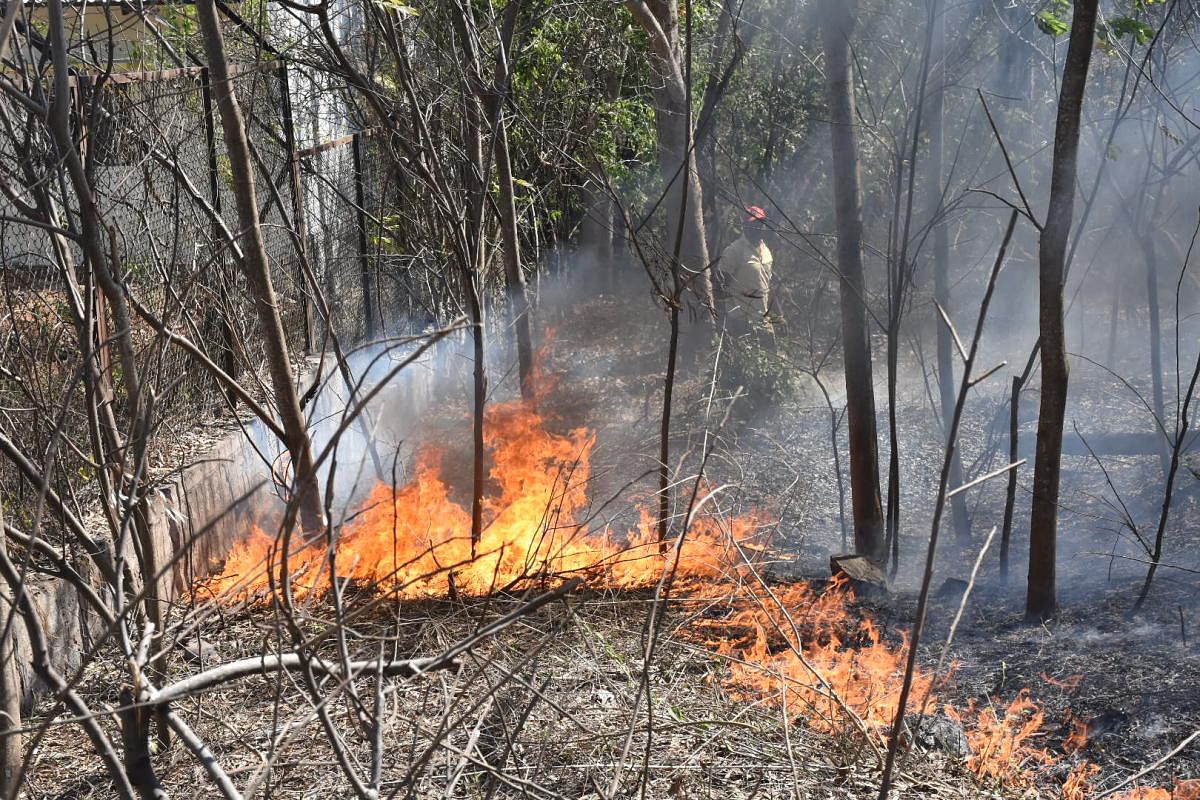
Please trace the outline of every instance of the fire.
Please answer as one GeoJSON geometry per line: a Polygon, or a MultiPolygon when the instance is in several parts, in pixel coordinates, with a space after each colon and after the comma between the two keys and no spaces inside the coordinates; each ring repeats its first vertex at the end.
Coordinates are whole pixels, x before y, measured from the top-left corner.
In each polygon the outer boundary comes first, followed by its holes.
{"type": "Polygon", "coordinates": [[[978,712],[973,725],[966,733],[972,754],[968,759],[968,765],[979,778],[1000,783],[1026,783],[1025,768],[1029,763],[1047,763],[1054,757],[1043,749],[1033,747],[1031,740],[1041,729],[1044,721],[1044,713],[1036,703],[1031,700],[1027,691],[1023,690],[1002,710],[990,703],[978,712]]]}
{"type": "MultiPolygon", "coordinates": [[[[643,511],[639,525],[620,536],[607,527],[591,529],[585,516],[594,435],[584,428],[554,434],[536,404],[520,400],[492,405],[485,419],[485,442],[491,457],[490,479],[495,488],[484,499],[485,524],[478,545],[472,549],[469,507],[454,497],[443,470],[444,452],[429,444],[419,451],[412,480],[397,489],[381,484],[372,489],[361,511],[337,530],[332,555],[324,542],[294,549],[287,563],[297,595],[327,591],[331,567],[338,575],[405,598],[443,597],[452,593],[477,596],[538,581],[558,581],[580,573],[614,589],[653,586],[678,557],[677,574],[682,580],[717,579],[730,572],[739,561],[736,544],[753,547],[761,526],[754,516],[741,517],[728,526],[709,516],[696,519],[677,554],[660,548],[652,516],[643,511]]],[[[280,556],[275,538],[258,529],[231,552],[222,574],[209,583],[215,591],[242,596],[260,596],[269,588],[272,572],[278,572],[280,556]]]]}
{"type": "MultiPolygon", "coordinates": [[[[907,640],[893,645],[884,640],[871,618],[855,614],[852,591],[843,579],[833,579],[820,593],[808,583],[795,583],[770,591],[745,587],[735,601],[735,611],[728,619],[706,622],[706,640],[719,652],[730,657],[731,671],[729,684],[734,697],[762,696],[782,702],[789,717],[800,720],[815,730],[828,732],[844,728],[852,716],[871,732],[890,725],[901,686],[907,653],[907,640]]],[[[913,682],[914,697],[925,697],[932,685],[932,677],[919,671],[913,682]]]]}
{"type": "Polygon", "coordinates": [[[1074,674],[1062,680],[1056,679],[1044,672],[1040,672],[1040,678],[1049,685],[1063,690],[1072,691],[1078,689],[1084,677],[1083,674],[1074,674]]]}
{"type": "Polygon", "coordinates": [[[1087,745],[1089,737],[1089,727],[1086,722],[1073,714],[1068,713],[1067,720],[1071,727],[1071,731],[1064,741],[1063,748],[1064,752],[1069,753],[1073,753],[1079,751],[1087,745]]]}
{"type": "MultiPolygon", "coordinates": [[[[319,595],[329,589],[331,573],[406,600],[459,594],[474,596],[582,575],[595,584],[622,590],[653,586],[670,570],[680,594],[710,606],[714,590],[727,596],[724,616],[700,615],[681,633],[728,658],[727,689],[734,699],[750,698],[780,705],[788,718],[823,733],[855,727],[882,742],[893,720],[910,646],[904,634],[885,638],[871,618],[859,610],[848,582],[836,578],[820,589],[805,581],[774,587],[759,579],[752,560],[764,551],[762,518],[753,514],[731,520],[699,514],[677,547],[660,548],[652,514],[642,510],[640,523],[624,533],[592,524],[587,515],[594,435],[585,428],[553,433],[537,402],[516,401],[491,405],[485,420],[485,440],[490,456],[490,485],[484,500],[485,525],[476,547],[472,549],[470,508],[453,491],[444,466],[447,454],[431,444],[419,449],[412,479],[398,488],[377,484],[358,512],[335,531],[332,543],[301,544],[288,554],[287,567],[295,595],[319,595]]],[[[982,784],[1033,787],[1040,767],[1057,759],[1040,742],[1046,714],[1025,690],[1007,704],[970,704],[961,711],[937,698],[934,675],[918,667],[913,680],[910,710],[935,709],[962,725],[970,752],[966,764],[982,784]]],[[[207,585],[227,597],[262,600],[280,574],[282,559],[277,538],[258,528],[230,553],[224,571],[207,585]]],[[[1172,789],[1138,788],[1116,796],[1119,800],[1200,800],[1200,781],[1184,781],[1172,789]]],[[[1100,768],[1081,761],[1062,785],[1062,800],[1087,800],[1100,768]]],[[[1087,725],[1074,717],[1063,751],[1075,753],[1087,742],[1087,725]]],[[[1082,676],[1056,680],[1043,673],[1046,683],[1071,692],[1082,676]]]]}
{"type": "Polygon", "coordinates": [[[1139,787],[1114,796],[1115,800],[1200,800],[1200,778],[1190,780],[1176,781],[1172,789],[1168,790],[1163,788],[1151,787],[1139,787]]]}

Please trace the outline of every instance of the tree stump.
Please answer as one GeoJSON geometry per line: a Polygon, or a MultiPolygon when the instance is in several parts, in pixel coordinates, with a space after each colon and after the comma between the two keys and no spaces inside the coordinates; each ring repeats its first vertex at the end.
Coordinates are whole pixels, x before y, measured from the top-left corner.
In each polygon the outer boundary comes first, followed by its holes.
{"type": "Polygon", "coordinates": [[[864,556],[853,554],[831,556],[830,561],[831,574],[835,577],[839,575],[845,576],[860,599],[873,599],[886,598],[889,594],[889,582],[886,574],[880,566],[864,556]]]}

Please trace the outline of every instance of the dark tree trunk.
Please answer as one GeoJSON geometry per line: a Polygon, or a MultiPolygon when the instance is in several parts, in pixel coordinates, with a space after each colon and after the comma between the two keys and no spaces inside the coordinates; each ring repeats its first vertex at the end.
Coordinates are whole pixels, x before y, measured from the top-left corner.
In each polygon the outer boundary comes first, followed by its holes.
{"type": "Polygon", "coordinates": [[[530,314],[531,310],[522,266],[514,184],[507,126],[504,116],[504,103],[510,91],[509,53],[514,30],[521,5],[518,0],[514,0],[506,6],[502,23],[501,46],[497,54],[494,72],[494,90],[486,107],[492,127],[493,150],[497,168],[503,258],[506,280],[508,304],[514,323],[517,343],[519,376],[521,393],[524,398],[532,399],[535,389],[533,385],[534,355],[530,314]]]}
{"type": "MultiPolygon", "coordinates": [[[[21,690],[14,639],[15,635],[16,611],[6,583],[0,579],[0,629],[0,800],[16,800],[18,787],[17,779],[20,774],[23,761],[24,736],[19,732],[22,726],[21,703],[21,690]]],[[[3,506],[0,504],[0,557],[7,557],[3,506]]]]}
{"type": "Polygon", "coordinates": [[[1077,0],[1074,5],[1073,19],[1058,105],[1049,204],[1039,248],[1039,321],[1041,348],[1041,392],[1033,486],[1026,613],[1032,619],[1046,619],[1056,610],[1056,547],[1062,440],[1068,384],[1068,368],[1064,329],[1064,284],[1066,253],[1073,217],[1081,111],[1093,46],[1097,12],[1097,0],[1077,0]]]}
{"type": "Polygon", "coordinates": [[[509,308],[514,320],[516,332],[520,386],[522,396],[530,400],[536,391],[533,385],[534,360],[529,303],[526,284],[521,263],[519,236],[513,178],[506,124],[500,119],[493,133],[495,154],[500,191],[500,205],[503,257],[506,279],[509,308]]]}
{"type": "Polygon", "coordinates": [[[852,506],[856,551],[878,562],[886,558],[883,515],[880,494],[876,418],[862,251],[861,182],[855,128],[857,124],[849,47],[849,38],[856,23],[857,4],[843,0],[824,0],[824,39],[830,111],[838,265],[841,279],[840,283],[852,506]]]}

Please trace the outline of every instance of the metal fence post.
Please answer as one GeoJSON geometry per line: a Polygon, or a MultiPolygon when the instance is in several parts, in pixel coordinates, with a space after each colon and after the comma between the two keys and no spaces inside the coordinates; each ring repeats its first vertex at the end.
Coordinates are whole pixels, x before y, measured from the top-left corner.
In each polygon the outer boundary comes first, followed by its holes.
{"type": "Polygon", "coordinates": [[[314,315],[312,294],[320,289],[315,285],[309,286],[308,275],[312,276],[314,285],[317,277],[309,267],[305,203],[302,186],[300,157],[296,148],[293,111],[291,100],[289,75],[286,63],[282,63],[276,68],[281,96],[281,106],[282,122],[291,188],[296,246],[298,259],[296,278],[302,306],[303,339],[306,352],[311,353],[315,350],[314,315]]]}
{"type": "Polygon", "coordinates": [[[353,134],[352,146],[358,244],[361,272],[361,281],[366,339],[374,339],[378,333],[373,300],[373,285],[371,271],[371,257],[368,251],[367,216],[365,209],[365,190],[363,173],[362,132],[353,134]]]}
{"type": "MultiPolygon", "coordinates": [[[[216,219],[210,222],[210,234],[213,251],[213,265],[216,279],[215,283],[219,288],[223,309],[209,307],[207,312],[210,323],[219,328],[222,350],[222,367],[228,375],[236,380],[239,376],[239,363],[237,359],[233,330],[227,315],[230,311],[228,287],[226,281],[224,246],[219,244],[224,236],[216,219]]],[[[214,211],[219,217],[223,211],[220,187],[220,178],[214,112],[209,70],[206,66],[200,69],[200,79],[203,107],[210,200],[214,211]]],[[[231,404],[236,404],[237,398],[233,392],[225,392],[231,404]]]]}

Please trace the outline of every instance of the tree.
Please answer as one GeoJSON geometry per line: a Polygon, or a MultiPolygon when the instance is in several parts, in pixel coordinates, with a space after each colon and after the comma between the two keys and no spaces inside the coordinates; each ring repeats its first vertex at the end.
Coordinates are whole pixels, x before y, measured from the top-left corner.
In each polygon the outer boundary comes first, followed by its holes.
{"type": "Polygon", "coordinates": [[[285,435],[284,444],[291,458],[295,491],[302,529],[309,534],[323,529],[325,520],[310,438],[291,373],[291,363],[277,297],[272,282],[260,219],[251,156],[244,118],[233,89],[223,37],[212,0],[201,0],[196,7],[212,81],[215,102],[219,113],[230,165],[242,242],[241,267],[246,276],[253,299],[275,401],[285,435]]]}
{"type": "Polygon", "coordinates": [[[665,185],[664,193],[668,224],[666,229],[672,237],[677,230],[683,230],[679,261],[686,272],[686,281],[710,309],[713,301],[706,230],[704,225],[702,192],[692,134],[689,91],[685,78],[686,66],[680,43],[678,6],[668,0],[626,0],[626,5],[648,36],[656,83],[653,93],[656,113],[660,168],[665,185]]]}
{"type": "Polygon", "coordinates": [[[1098,0],[1076,0],[1058,102],[1048,211],[1039,241],[1039,326],[1041,350],[1041,392],[1034,469],[1026,611],[1030,619],[1046,619],[1056,610],[1056,569],[1057,527],[1063,431],[1069,376],[1064,327],[1064,285],[1067,249],[1073,218],[1081,112],[1093,47],[1098,0]]]}
{"type": "Polygon", "coordinates": [[[533,350],[529,302],[522,268],[512,160],[504,106],[511,89],[511,53],[514,30],[521,11],[521,0],[511,0],[505,7],[497,32],[499,41],[490,86],[485,80],[478,30],[470,4],[463,4],[452,10],[467,73],[467,79],[486,115],[491,132],[492,152],[496,167],[499,193],[498,209],[507,295],[516,333],[520,387],[523,396],[529,399],[533,394],[533,350]]]}
{"type": "MultiPolygon", "coordinates": [[[[930,63],[932,84],[928,94],[929,104],[928,115],[929,148],[926,191],[930,204],[929,220],[932,225],[935,300],[949,316],[951,308],[948,233],[944,218],[944,112],[946,83],[945,8],[941,0],[931,0],[932,50],[930,63]]],[[[954,406],[956,390],[952,334],[946,325],[937,324],[936,348],[940,408],[943,426],[947,431],[954,406]]],[[[959,542],[969,539],[970,527],[965,495],[959,493],[950,498],[952,523],[959,542]]],[[[950,482],[955,488],[963,483],[962,455],[955,448],[950,466],[950,482]]]]}
{"type": "Polygon", "coordinates": [[[846,385],[852,509],[856,551],[880,563],[886,556],[883,515],[880,494],[876,418],[862,251],[863,229],[860,194],[861,178],[855,127],[857,123],[849,42],[857,20],[857,3],[840,0],[824,0],[823,7],[828,100],[830,111],[833,166],[832,174],[837,236],[837,263],[840,276],[841,319],[846,385]]]}
{"type": "MultiPolygon", "coordinates": [[[[19,786],[16,782],[23,763],[24,736],[20,733],[22,725],[20,684],[16,650],[14,646],[16,613],[13,609],[12,598],[6,583],[0,581],[0,608],[6,609],[0,617],[0,800],[16,797],[19,786]]],[[[7,558],[6,536],[4,525],[4,508],[0,503],[0,558],[7,558]]]]}

